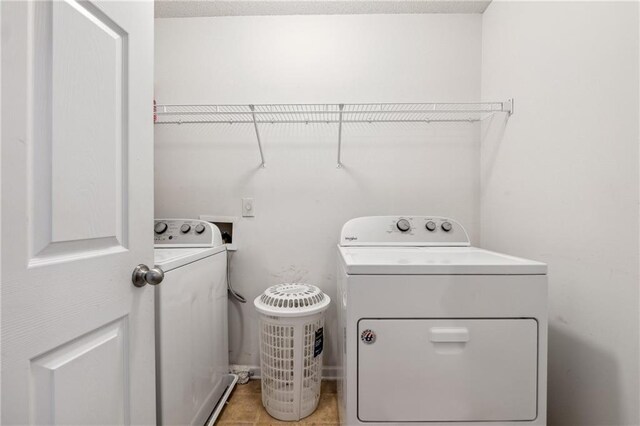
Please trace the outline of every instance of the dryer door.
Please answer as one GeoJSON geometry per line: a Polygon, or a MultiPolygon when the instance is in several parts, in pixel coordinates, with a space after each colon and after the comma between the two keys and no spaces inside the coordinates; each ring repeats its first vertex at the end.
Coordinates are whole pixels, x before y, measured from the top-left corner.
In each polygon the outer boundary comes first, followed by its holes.
{"type": "Polygon", "coordinates": [[[396,422],[458,421],[510,421],[533,420],[537,417],[537,364],[538,328],[536,319],[363,319],[359,321],[358,368],[358,416],[361,421],[396,422]]]}

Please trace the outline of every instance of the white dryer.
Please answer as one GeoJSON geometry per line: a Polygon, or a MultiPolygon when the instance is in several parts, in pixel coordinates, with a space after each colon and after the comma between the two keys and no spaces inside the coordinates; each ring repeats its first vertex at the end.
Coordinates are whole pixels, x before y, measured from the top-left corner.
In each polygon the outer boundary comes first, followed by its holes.
{"type": "Polygon", "coordinates": [[[339,410],[341,423],[345,425],[372,424],[487,425],[546,425],[547,343],[547,268],[545,264],[471,247],[467,233],[459,223],[449,218],[417,216],[393,217],[359,217],[346,223],[342,230],[339,247],[338,283],[339,359],[339,410]]]}
{"type": "Polygon", "coordinates": [[[227,253],[218,227],[205,221],[184,219],[157,219],[154,224],[155,246],[155,264],[164,271],[164,281],[155,288],[157,425],[195,425],[200,426],[213,423],[235,383],[236,378],[229,374],[227,314],[227,253]]]}

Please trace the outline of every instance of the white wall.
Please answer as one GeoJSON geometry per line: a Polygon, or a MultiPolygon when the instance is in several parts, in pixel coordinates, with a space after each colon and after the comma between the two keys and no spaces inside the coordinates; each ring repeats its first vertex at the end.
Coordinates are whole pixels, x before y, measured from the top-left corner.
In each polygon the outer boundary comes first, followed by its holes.
{"type": "MultiPolygon", "coordinates": [[[[240,222],[239,250],[232,259],[232,282],[238,291],[252,301],[267,285],[285,281],[304,281],[317,284],[335,300],[336,245],[342,224],[350,218],[365,215],[406,214],[450,215],[464,223],[477,242],[479,223],[479,127],[473,123],[394,126],[349,125],[344,128],[343,169],[336,169],[337,127],[330,125],[268,125],[262,131],[268,168],[259,170],[259,158],[252,127],[239,125],[186,125],[156,126],[156,216],[196,217],[200,214],[240,215],[241,197],[254,197],[257,216],[240,222]]],[[[387,15],[199,18],[156,20],[156,98],[159,103],[261,103],[478,101],[480,96],[481,15],[387,15]]],[[[231,362],[258,365],[257,328],[253,305],[230,304],[231,362]]],[[[329,311],[327,365],[334,365],[335,309],[329,311]]]]}
{"type": "Polygon", "coordinates": [[[493,2],[483,16],[482,96],[485,100],[515,96],[516,113],[505,126],[497,119],[489,124],[482,142],[481,233],[484,247],[548,262],[550,275],[549,414],[549,425],[640,425],[639,406],[638,213],[638,93],[638,4],[605,2],[493,2]]]}

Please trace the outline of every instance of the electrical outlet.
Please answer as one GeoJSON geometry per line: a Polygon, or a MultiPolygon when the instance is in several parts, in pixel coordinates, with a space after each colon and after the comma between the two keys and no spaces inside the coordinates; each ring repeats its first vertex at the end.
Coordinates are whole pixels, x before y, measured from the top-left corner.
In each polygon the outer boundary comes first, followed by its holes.
{"type": "Polygon", "coordinates": [[[243,198],[242,201],[242,216],[245,217],[254,217],[255,215],[255,208],[254,199],[252,198],[243,198]]]}

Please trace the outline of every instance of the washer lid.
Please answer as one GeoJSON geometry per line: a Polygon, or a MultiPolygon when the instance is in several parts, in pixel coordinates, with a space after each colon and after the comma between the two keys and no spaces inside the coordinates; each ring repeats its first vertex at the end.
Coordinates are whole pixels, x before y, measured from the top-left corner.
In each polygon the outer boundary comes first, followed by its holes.
{"type": "Polygon", "coordinates": [[[547,265],[543,263],[520,258],[472,247],[338,247],[347,274],[354,275],[543,275],[547,273],[547,265]]]}
{"type": "Polygon", "coordinates": [[[164,272],[166,272],[212,255],[226,250],[226,246],[218,246],[220,247],[204,248],[156,248],[154,251],[154,263],[162,268],[164,272]]]}

